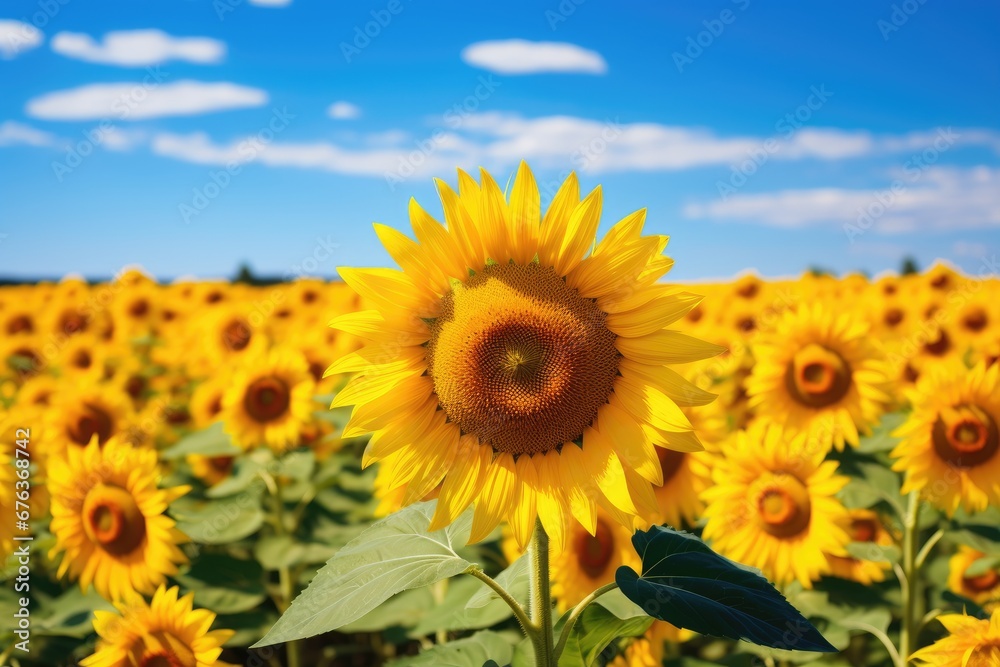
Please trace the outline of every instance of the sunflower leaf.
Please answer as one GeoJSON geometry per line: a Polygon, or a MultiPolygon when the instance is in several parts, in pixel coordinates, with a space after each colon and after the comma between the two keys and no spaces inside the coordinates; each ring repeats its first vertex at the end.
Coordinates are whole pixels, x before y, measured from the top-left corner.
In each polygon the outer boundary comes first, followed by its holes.
{"type": "Polygon", "coordinates": [[[696,536],[654,525],[649,531],[637,531],[631,540],[642,559],[642,575],[625,565],[616,571],[616,581],[624,594],[651,616],[703,634],[733,639],[741,639],[772,648],[829,652],[837,651],[804,616],[800,613],[758,572],[718,555],[696,536]]]}
{"type": "Polygon", "coordinates": [[[339,628],[360,618],[396,593],[430,584],[460,574],[475,565],[458,555],[458,549],[468,541],[472,520],[472,510],[467,511],[448,527],[434,532],[427,530],[435,508],[435,502],[425,502],[412,505],[377,522],[337,552],[317,574],[305,591],[299,595],[275,625],[254,648],[310,637],[339,628]]]}
{"type": "MultiPolygon", "coordinates": [[[[597,664],[599,658],[608,645],[619,638],[641,636],[654,621],[643,610],[628,600],[618,589],[598,597],[595,602],[587,607],[573,628],[559,661],[559,667],[590,667],[597,664]]],[[[555,631],[560,632],[565,619],[561,619],[555,631]]]]}
{"type": "Polygon", "coordinates": [[[203,430],[192,433],[184,437],[178,442],[160,453],[160,457],[165,460],[171,460],[181,458],[190,455],[213,456],[236,456],[242,453],[241,449],[234,445],[228,433],[223,430],[223,424],[220,420],[203,430]]]}
{"type": "Polygon", "coordinates": [[[516,637],[511,634],[488,631],[481,631],[469,637],[433,646],[417,655],[398,659],[388,663],[387,667],[485,667],[491,664],[495,666],[509,664],[513,655],[516,637]]]}

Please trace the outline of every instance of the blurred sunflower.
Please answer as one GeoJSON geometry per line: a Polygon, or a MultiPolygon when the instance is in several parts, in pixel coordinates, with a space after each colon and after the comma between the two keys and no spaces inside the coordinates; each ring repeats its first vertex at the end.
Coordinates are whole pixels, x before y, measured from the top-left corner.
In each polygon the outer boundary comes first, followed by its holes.
{"type": "Polygon", "coordinates": [[[112,385],[101,383],[95,378],[85,378],[78,382],[62,381],[52,398],[46,414],[45,445],[52,456],[61,456],[66,449],[85,447],[96,436],[99,445],[105,444],[111,437],[126,431],[134,417],[130,397],[120,389],[112,385]]]}
{"type": "Polygon", "coordinates": [[[169,503],[187,492],[187,486],[158,490],[157,452],[150,449],[137,449],[117,438],[110,439],[101,447],[96,435],[86,447],[70,447],[64,458],[50,459],[49,481],[52,515],[51,530],[57,541],[49,556],[54,559],[62,553],[58,574],[77,579],[85,592],[91,585],[104,597],[117,601],[133,591],[150,594],[169,576],[177,574],[177,564],[186,562],[186,558],[176,545],[188,539],[164,513],[169,503]]]}
{"type": "Polygon", "coordinates": [[[180,598],[177,586],[167,589],[161,584],[148,605],[140,595],[128,595],[124,602],[116,603],[119,612],[95,611],[94,628],[99,637],[95,653],[81,661],[82,667],[233,667],[228,663],[218,661],[223,645],[234,633],[230,630],[209,630],[217,615],[206,609],[193,609],[193,592],[180,598]]]}
{"type": "Polygon", "coordinates": [[[236,457],[227,455],[208,456],[200,455],[189,455],[186,459],[191,467],[192,474],[208,486],[213,486],[230,476],[236,461],[236,457]]]}
{"type": "Polygon", "coordinates": [[[870,329],[867,323],[846,313],[835,315],[817,304],[801,306],[795,310],[786,312],[754,348],[755,365],[747,384],[751,407],[762,417],[784,425],[792,430],[807,432],[809,440],[819,446],[843,448],[845,444],[858,444],[859,431],[867,434],[882,412],[889,397],[884,390],[888,382],[886,366],[868,339],[870,329]]]}
{"type": "Polygon", "coordinates": [[[623,652],[608,663],[608,667],[662,667],[665,656],[665,642],[676,644],[685,641],[694,635],[691,631],[679,629],[671,624],[663,621],[654,621],[647,631],[641,636],[630,641],[623,652]]]}
{"type": "Polygon", "coordinates": [[[664,367],[717,355],[721,348],[664,328],[684,317],[701,298],[657,282],[673,265],[662,253],[668,238],[641,235],[645,210],[628,215],[594,245],[603,197],[598,187],[581,202],[575,174],[564,182],[543,217],[535,178],[522,162],[508,201],[492,176],[481,170],[481,185],[460,170],[458,194],[438,180],[447,229],[411,199],[410,214],[417,242],[390,228],[376,224],[378,235],[402,270],[342,268],[338,273],[375,309],[336,317],[331,326],[366,339],[367,346],[335,363],[327,373],[359,372],[336,397],[332,406],[355,406],[344,437],[373,433],[366,454],[370,462],[402,449],[409,464],[398,466],[390,487],[407,486],[406,503],[419,499],[443,482],[432,527],[447,525],[472,502],[476,506],[470,541],[481,540],[506,518],[519,544],[526,545],[538,516],[558,546],[565,543],[566,518],[571,514],[586,527],[596,525],[595,504],[611,506],[626,518],[657,511],[651,485],[663,482],[655,446],[687,451],[702,449],[676,400],[690,393],[691,384],[664,367]]]}
{"type": "Polygon", "coordinates": [[[797,579],[805,589],[830,569],[827,555],[848,556],[844,548],[850,540],[848,512],[834,495],[849,481],[836,473],[837,462],[824,461],[825,449],[808,448],[804,432],[793,436],[776,425],[758,421],[747,431],[739,432],[725,444],[713,471],[714,486],[703,493],[708,504],[703,515],[709,519],[702,534],[723,556],[761,569],[771,580],[780,585],[797,579]]]}
{"type": "Polygon", "coordinates": [[[861,559],[851,556],[827,555],[831,575],[868,585],[883,581],[886,573],[892,565],[886,560],[879,557],[882,551],[879,547],[887,547],[894,544],[894,540],[877,513],[867,509],[851,509],[850,514],[850,530],[851,542],[873,545],[872,559],[861,559]]]}
{"type": "Polygon", "coordinates": [[[951,515],[961,505],[968,511],[983,511],[991,502],[1000,504],[1000,440],[997,433],[1000,422],[1000,366],[995,364],[987,368],[982,362],[970,370],[957,363],[933,368],[920,379],[915,390],[910,393],[913,410],[906,422],[892,434],[903,439],[891,453],[896,460],[893,469],[907,474],[902,493],[920,490],[925,498],[951,515]]]}
{"type": "Polygon", "coordinates": [[[197,428],[202,429],[206,428],[221,418],[224,394],[230,383],[230,377],[226,374],[219,374],[200,383],[195,389],[192,394],[189,406],[194,424],[197,428]]]}
{"type": "Polygon", "coordinates": [[[566,548],[562,549],[553,549],[550,555],[552,593],[561,612],[573,607],[597,588],[615,581],[615,572],[623,564],[637,570],[641,570],[641,561],[631,542],[632,532],[602,512],[598,512],[593,532],[578,524],[573,524],[568,532],[566,548]]]}
{"type": "Polygon", "coordinates": [[[970,599],[988,612],[1000,607],[1000,567],[991,567],[980,573],[969,576],[967,572],[972,565],[987,555],[982,552],[964,545],[960,545],[957,552],[949,559],[949,567],[948,588],[955,593],[970,599]]]}
{"type": "Polygon", "coordinates": [[[266,445],[279,452],[298,443],[304,425],[311,419],[313,410],[313,383],[304,357],[295,350],[276,348],[266,353],[247,358],[234,376],[223,397],[222,416],[225,426],[236,444],[247,449],[262,445],[266,445]]]}
{"type": "Polygon", "coordinates": [[[917,664],[928,667],[995,667],[1000,664],[1000,609],[995,609],[989,619],[980,619],[960,614],[939,615],[938,619],[948,632],[948,636],[914,653],[910,658],[917,664]]]}
{"type": "MultiPolygon", "coordinates": [[[[15,484],[18,480],[15,467],[6,445],[2,445],[0,452],[0,511],[6,517],[13,517],[15,512],[15,484]]],[[[5,562],[8,555],[12,552],[14,545],[14,532],[15,522],[11,519],[0,521],[0,562],[5,562]]],[[[7,438],[13,439],[13,431],[0,419],[0,425],[5,441],[8,442],[7,438]]]]}

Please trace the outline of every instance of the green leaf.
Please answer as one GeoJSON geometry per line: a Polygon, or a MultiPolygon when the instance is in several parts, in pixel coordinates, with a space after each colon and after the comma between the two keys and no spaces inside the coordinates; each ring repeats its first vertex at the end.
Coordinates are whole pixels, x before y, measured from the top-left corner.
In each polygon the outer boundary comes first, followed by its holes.
{"type": "Polygon", "coordinates": [[[850,556],[857,559],[875,562],[888,562],[890,563],[899,562],[901,553],[898,547],[891,545],[880,545],[873,542],[851,542],[845,547],[850,556]]]}
{"type": "Polygon", "coordinates": [[[74,586],[57,598],[49,601],[39,613],[41,617],[37,622],[33,620],[33,628],[40,634],[84,638],[93,632],[94,611],[98,610],[107,611],[115,611],[113,605],[94,592],[82,593],[78,587],[74,586]]]}
{"type": "Polygon", "coordinates": [[[642,576],[625,565],[616,570],[616,581],[626,597],[654,617],[703,634],[733,639],[741,639],[772,648],[832,652],[837,650],[758,572],[718,555],[696,536],[655,525],[648,531],[637,531],[631,540],[642,560],[642,576]]]}
{"type": "Polygon", "coordinates": [[[470,630],[490,627],[510,617],[512,612],[509,606],[498,597],[488,599],[486,604],[479,606],[470,606],[473,597],[479,594],[482,589],[492,590],[479,580],[470,576],[440,582],[433,586],[448,585],[444,595],[439,603],[432,600],[432,604],[422,615],[416,625],[408,634],[414,638],[429,635],[439,630],[449,631],[466,629],[470,630]]]}
{"type": "Polygon", "coordinates": [[[905,514],[902,498],[900,494],[901,480],[899,475],[883,465],[866,461],[844,462],[843,470],[852,475],[853,479],[838,495],[848,507],[857,508],[867,508],[880,501],[884,501],[890,504],[900,517],[905,514]]]}
{"type": "Polygon", "coordinates": [[[305,481],[311,476],[315,467],[315,454],[310,450],[306,451],[294,451],[287,454],[280,460],[280,469],[279,474],[290,478],[297,481],[305,481]]]}
{"type": "Polygon", "coordinates": [[[856,450],[860,453],[871,454],[893,450],[900,440],[890,434],[907,420],[907,412],[895,412],[884,415],[878,425],[873,429],[871,436],[860,437],[856,450]]]}
{"type": "Polygon", "coordinates": [[[232,443],[230,436],[224,432],[222,422],[216,422],[205,429],[186,436],[172,446],[162,451],[159,456],[166,461],[180,458],[190,455],[215,456],[237,456],[244,452],[232,443]]]}
{"type": "Polygon", "coordinates": [[[510,663],[513,655],[516,639],[508,634],[489,631],[480,631],[472,636],[443,644],[436,645],[418,655],[398,659],[388,663],[386,667],[485,667],[490,660],[499,665],[506,665],[510,663]]]}
{"type": "Polygon", "coordinates": [[[341,627],[339,631],[345,633],[365,633],[382,631],[393,627],[412,628],[428,611],[433,609],[435,604],[434,598],[428,586],[401,592],[395,595],[357,620],[341,627]]]}
{"type": "Polygon", "coordinates": [[[207,608],[219,614],[231,614],[249,611],[260,605],[267,597],[261,566],[255,561],[238,559],[225,554],[203,553],[193,563],[187,572],[175,577],[182,587],[194,593],[194,600],[197,607],[207,608]]]}
{"type": "Polygon", "coordinates": [[[948,531],[948,537],[951,542],[969,546],[988,555],[1000,555],[1000,527],[993,525],[964,523],[960,524],[953,522],[952,529],[948,531]]]}
{"type": "Polygon", "coordinates": [[[263,524],[265,516],[260,506],[261,494],[248,491],[230,498],[205,500],[183,497],[171,504],[171,513],[177,521],[177,528],[187,535],[195,542],[205,544],[228,544],[245,538],[257,532],[263,524]]]}
{"type": "MultiPolygon", "coordinates": [[[[627,599],[620,590],[614,590],[602,595],[586,608],[574,627],[559,661],[559,667],[590,667],[597,664],[600,656],[606,647],[618,638],[641,636],[653,622],[653,618],[646,615],[642,609],[627,599]]],[[[560,623],[556,631],[562,631],[560,623]]]]}
{"type": "Polygon", "coordinates": [[[978,577],[1000,568],[1000,556],[984,556],[971,563],[962,575],[968,578],[978,577]]]}
{"type": "Polygon", "coordinates": [[[305,591],[297,597],[290,607],[266,636],[255,647],[264,646],[309,637],[336,629],[361,617],[398,592],[427,585],[463,572],[474,564],[457,555],[456,549],[467,542],[471,531],[472,511],[466,511],[450,526],[432,533],[427,530],[435,508],[434,501],[412,505],[377,522],[341,549],[319,572],[305,591]]]}

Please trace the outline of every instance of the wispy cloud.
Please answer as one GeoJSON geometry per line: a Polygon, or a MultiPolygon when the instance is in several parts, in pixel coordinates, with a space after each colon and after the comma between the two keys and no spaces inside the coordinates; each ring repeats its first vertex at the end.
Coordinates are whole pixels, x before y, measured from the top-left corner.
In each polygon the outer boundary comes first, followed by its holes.
{"type": "Polygon", "coordinates": [[[201,64],[214,64],[222,61],[227,49],[223,42],[207,37],[175,37],[157,29],[108,32],[100,42],[83,33],[61,32],[55,35],[51,41],[52,50],[65,56],[90,62],[129,67],[140,67],[159,64],[172,60],[184,61],[201,64]]]}
{"type": "Polygon", "coordinates": [[[866,230],[870,228],[885,234],[919,231],[939,231],[1000,227],[1000,168],[981,166],[966,168],[935,166],[923,172],[919,181],[899,190],[861,190],[837,188],[798,189],[775,192],[732,195],[728,200],[689,204],[683,211],[688,218],[754,223],[783,228],[800,228],[814,225],[837,224],[866,230]]]}
{"type": "Polygon", "coordinates": [[[21,53],[38,47],[44,40],[42,32],[32,25],[20,21],[7,19],[0,19],[0,59],[12,59],[21,53]]]}
{"type": "Polygon", "coordinates": [[[573,44],[561,42],[534,42],[521,39],[510,39],[478,42],[466,47],[461,54],[463,60],[468,64],[489,70],[499,74],[516,75],[557,72],[570,73],[605,74],[608,68],[606,61],[599,53],[573,44]]]}
{"type": "Polygon", "coordinates": [[[50,120],[83,120],[104,119],[137,120],[168,116],[188,116],[233,109],[262,106],[268,101],[267,93],[261,90],[228,82],[209,83],[190,80],[183,80],[172,83],[158,84],[149,82],[90,84],[71,89],[52,92],[30,100],[25,109],[29,116],[50,120]]]}
{"type": "Polygon", "coordinates": [[[336,101],[327,108],[327,113],[330,118],[342,120],[355,119],[361,116],[361,109],[357,106],[349,102],[343,101],[336,101]]]}
{"type": "Polygon", "coordinates": [[[0,146],[21,145],[27,145],[41,147],[55,146],[59,141],[56,136],[50,133],[19,122],[7,120],[0,125],[0,146]]]}

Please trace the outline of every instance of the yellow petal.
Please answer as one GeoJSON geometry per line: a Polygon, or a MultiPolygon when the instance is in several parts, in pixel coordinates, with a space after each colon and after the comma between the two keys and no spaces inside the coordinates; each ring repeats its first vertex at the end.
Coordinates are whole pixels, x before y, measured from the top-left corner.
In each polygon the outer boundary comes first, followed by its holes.
{"type": "Polygon", "coordinates": [[[341,267],[337,269],[341,278],[364,299],[374,304],[381,313],[396,313],[401,309],[416,313],[421,317],[435,317],[439,308],[438,300],[434,294],[421,289],[404,273],[398,270],[382,268],[359,268],[341,267]]]}
{"type": "Polygon", "coordinates": [[[369,374],[359,375],[351,379],[335,396],[330,407],[334,408],[366,403],[374,400],[392,391],[402,382],[410,377],[422,375],[425,370],[419,367],[378,374],[369,374]]]}
{"type": "Polygon", "coordinates": [[[600,408],[598,415],[598,429],[607,439],[626,468],[630,468],[654,484],[662,486],[662,471],[654,445],[646,437],[638,421],[620,406],[620,399],[612,394],[611,401],[600,408]]]}
{"type": "Polygon", "coordinates": [[[479,198],[479,225],[487,257],[500,264],[505,264],[510,260],[512,247],[508,230],[508,207],[503,194],[497,183],[489,173],[481,168],[481,194],[479,198]]]}
{"type": "Polygon", "coordinates": [[[478,444],[477,438],[469,433],[461,437],[457,453],[451,469],[445,478],[429,530],[434,531],[449,525],[466,510],[481,491],[493,455],[491,447],[478,444]]]}
{"type": "Polygon", "coordinates": [[[476,543],[488,537],[501,521],[507,517],[516,498],[516,487],[517,483],[514,460],[510,453],[505,452],[498,455],[488,468],[485,482],[475,503],[475,510],[469,543],[476,543]]]}
{"type": "Polygon", "coordinates": [[[369,440],[365,448],[362,460],[362,467],[366,468],[370,465],[383,459],[403,447],[417,442],[421,436],[431,428],[433,418],[437,412],[438,402],[436,397],[432,397],[414,407],[412,411],[401,414],[391,427],[377,431],[369,440]]]}
{"type": "Polygon", "coordinates": [[[520,455],[515,464],[515,471],[517,482],[516,500],[513,504],[513,510],[509,519],[509,524],[518,546],[522,551],[527,549],[535,526],[537,514],[536,495],[536,490],[538,486],[538,473],[532,456],[520,455]]]}
{"type": "Polygon", "coordinates": [[[387,317],[375,309],[342,314],[330,321],[329,327],[378,343],[385,343],[405,346],[420,345],[429,340],[430,334],[426,324],[418,318],[387,317]]]}
{"type": "Polygon", "coordinates": [[[581,448],[573,443],[565,443],[559,455],[559,471],[561,483],[566,492],[568,505],[573,515],[582,526],[593,536],[596,531],[596,510],[594,497],[600,494],[596,481],[590,476],[581,448]]]}
{"type": "Polygon", "coordinates": [[[409,204],[409,215],[416,237],[432,258],[446,275],[453,278],[464,279],[468,273],[465,259],[455,238],[451,236],[445,228],[419,205],[415,199],[411,198],[409,204]]]}
{"type": "Polygon", "coordinates": [[[583,441],[583,455],[586,468],[605,497],[616,507],[627,514],[636,514],[637,510],[629,494],[623,467],[610,441],[596,429],[588,427],[584,432],[583,441]]]}
{"type": "MultiPolygon", "coordinates": [[[[456,242],[461,249],[466,266],[479,271],[485,264],[485,253],[480,233],[472,218],[464,194],[461,198],[448,185],[439,179],[435,179],[442,204],[449,233],[455,238],[456,242]]],[[[460,170],[460,184],[462,176],[471,181],[469,176],[460,170]]],[[[478,194],[475,200],[478,208],[478,194]]],[[[464,275],[455,278],[464,279],[464,275]]]]}
{"type": "Polygon", "coordinates": [[[669,397],[679,406],[699,406],[709,404],[715,399],[716,395],[703,390],[669,368],[661,365],[646,365],[646,362],[637,362],[627,356],[619,361],[619,371],[622,376],[633,378],[639,382],[651,385],[669,397]]]}
{"type": "Polygon", "coordinates": [[[638,421],[648,423],[656,428],[668,431],[689,431],[693,429],[688,418],[670,398],[654,387],[624,376],[619,376],[615,381],[615,394],[621,401],[621,406],[638,421]]]}
{"type": "Polygon", "coordinates": [[[552,450],[541,456],[536,456],[536,465],[539,481],[537,493],[537,509],[538,515],[549,537],[552,547],[558,551],[562,551],[565,547],[565,535],[567,508],[567,502],[563,490],[560,473],[559,452],[552,450]]]}
{"type": "Polygon", "coordinates": [[[407,487],[403,502],[404,506],[421,500],[435,489],[451,468],[456,455],[460,433],[457,426],[445,421],[442,414],[441,422],[435,426],[413,447],[420,450],[421,457],[414,471],[413,477],[407,487]]]}
{"type": "Polygon", "coordinates": [[[679,364],[709,358],[724,352],[726,348],[693,337],[676,331],[663,329],[640,337],[632,338],[619,338],[616,342],[616,346],[623,355],[630,359],[649,365],[679,364]]]}
{"type": "Polygon", "coordinates": [[[600,218],[602,205],[602,190],[599,185],[576,207],[569,219],[565,236],[561,241],[561,245],[554,266],[558,275],[565,276],[579,264],[594,242],[600,218]]]}
{"type": "Polygon", "coordinates": [[[540,196],[534,177],[526,163],[522,161],[519,166],[511,193],[509,211],[513,249],[513,258],[516,263],[524,265],[532,261],[537,251],[539,230],[541,214],[540,209],[540,196]]]}
{"type": "Polygon", "coordinates": [[[429,259],[427,251],[406,235],[391,227],[377,223],[373,226],[379,239],[395,262],[402,268],[404,272],[420,284],[425,285],[440,295],[444,294],[448,286],[447,278],[441,270],[439,265],[429,259]]]}
{"type": "Polygon", "coordinates": [[[633,310],[609,313],[606,323],[609,328],[621,337],[636,338],[651,334],[678,320],[700,303],[703,297],[682,292],[675,294],[663,294],[633,310]]]}
{"type": "Polygon", "coordinates": [[[541,225],[539,247],[538,251],[540,265],[545,266],[555,266],[567,232],[570,218],[579,203],[579,186],[575,172],[571,172],[560,187],[549,206],[541,225]]]}

